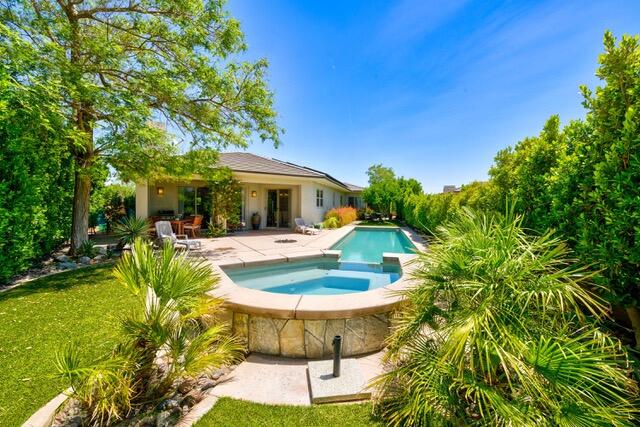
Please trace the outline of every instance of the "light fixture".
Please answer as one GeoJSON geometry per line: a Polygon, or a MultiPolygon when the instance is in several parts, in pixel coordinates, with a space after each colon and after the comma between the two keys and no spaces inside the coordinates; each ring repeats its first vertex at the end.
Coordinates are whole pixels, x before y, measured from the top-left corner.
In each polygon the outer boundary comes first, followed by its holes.
{"type": "Polygon", "coordinates": [[[159,196],[163,196],[164,194],[164,187],[156,187],[156,194],[159,196]]]}
{"type": "Polygon", "coordinates": [[[255,190],[251,192],[251,197],[253,198],[257,197],[257,190],[256,192],[255,190]]]}

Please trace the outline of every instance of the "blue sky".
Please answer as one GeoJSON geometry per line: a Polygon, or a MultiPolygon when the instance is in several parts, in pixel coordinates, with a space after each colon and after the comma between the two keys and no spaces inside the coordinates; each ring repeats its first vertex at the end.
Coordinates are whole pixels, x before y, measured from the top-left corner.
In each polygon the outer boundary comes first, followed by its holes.
{"type": "Polygon", "coordinates": [[[376,162],[392,167],[397,174],[418,179],[427,192],[439,192],[445,184],[459,184],[484,179],[497,151],[527,136],[538,134],[547,117],[559,113],[563,123],[584,116],[578,85],[583,83],[592,87],[598,83],[594,74],[605,28],[617,35],[640,33],[640,1],[415,1],[329,1],[231,0],[227,8],[241,22],[249,47],[248,58],[266,57],[270,64],[269,78],[279,116],[278,124],[286,130],[279,148],[255,142],[248,151],[321,169],[342,180],[361,185],[367,184],[366,169],[376,162]]]}

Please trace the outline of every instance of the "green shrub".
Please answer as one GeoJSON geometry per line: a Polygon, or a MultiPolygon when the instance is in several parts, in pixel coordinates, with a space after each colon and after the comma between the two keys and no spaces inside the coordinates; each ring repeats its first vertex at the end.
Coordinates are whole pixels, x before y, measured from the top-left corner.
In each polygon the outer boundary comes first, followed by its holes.
{"type": "Polygon", "coordinates": [[[566,245],[549,234],[530,237],[522,226],[520,217],[478,215],[466,209],[453,220],[439,229],[427,252],[419,254],[418,268],[413,275],[417,285],[403,292],[407,302],[400,314],[396,328],[389,340],[387,359],[392,369],[377,382],[381,395],[377,407],[389,425],[395,426],[416,425],[614,425],[619,426],[636,425],[638,413],[638,386],[629,376],[630,362],[620,342],[599,329],[598,321],[606,317],[606,308],[592,292],[591,273],[574,263],[566,245]]]}
{"type": "Polygon", "coordinates": [[[151,231],[151,227],[149,223],[145,218],[131,217],[126,217],[119,222],[114,227],[114,234],[119,240],[119,244],[123,247],[128,244],[131,245],[136,239],[140,238],[146,240],[148,239],[151,231]]]}
{"type": "MultiPolygon", "coordinates": [[[[71,206],[73,191],[74,164],[67,147],[69,134],[59,107],[59,95],[54,84],[40,84],[34,79],[32,88],[21,87],[15,78],[7,74],[5,60],[0,70],[0,178],[0,267],[0,284],[8,281],[16,274],[26,270],[35,261],[52,251],[69,237],[71,226],[71,206]]],[[[0,43],[0,56],[4,57],[2,43],[0,43]]]]}
{"type": "Polygon", "coordinates": [[[331,229],[335,229],[340,227],[339,222],[337,217],[328,217],[323,223],[323,228],[331,229]]]}
{"type": "Polygon", "coordinates": [[[77,248],[76,252],[76,256],[79,257],[83,257],[85,256],[91,258],[95,257],[98,253],[98,252],[92,241],[88,240],[84,242],[77,248]]]}
{"type": "Polygon", "coordinates": [[[78,350],[71,345],[57,354],[56,363],[59,375],[67,380],[72,389],[71,397],[77,399],[91,417],[91,424],[108,425],[124,418],[133,410],[156,405],[173,394],[178,386],[204,372],[234,361],[240,356],[241,347],[228,334],[224,325],[215,322],[215,314],[223,303],[204,294],[215,287],[218,280],[207,263],[176,252],[170,242],[165,244],[160,254],[155,255],[152,247],[141,239],[135,239],[132,252],[124,254],[114,271],[115,279],[138,299],[138,308],[121,319],[122,337],[112,351],[93,361],[82,361],[78,350]]]}
{"type": "Polygon", "coordinates": [[[330,209],[325,215],[325,221],[331,218],[335,218],[339,227],[344,226],[353,222],[357,219],[357,212],[355,208],[351,207],[341,207],[330,209]]]}

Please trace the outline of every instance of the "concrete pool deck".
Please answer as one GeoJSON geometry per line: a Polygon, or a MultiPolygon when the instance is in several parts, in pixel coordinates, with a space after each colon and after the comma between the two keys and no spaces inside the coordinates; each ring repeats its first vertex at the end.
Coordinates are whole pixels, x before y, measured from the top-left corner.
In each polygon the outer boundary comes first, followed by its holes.
{"type": "MultiPolygon", "coordinates": [[[[307,360],[285,358],[256,354],[252,354],[234,370],[218,385],[211,392],[217,397],[227,397],[260,403],[278,405],[299,405],[306,406],[311,405],[311,397],[307,373],[307,360]]],[[[359,356],[355,358],[366,383],[383,373],[382,358],[384,352],[377,352],[363,356],[359,356]]],[[[363,391],[371,391],[367,386],[363,391]]]]}

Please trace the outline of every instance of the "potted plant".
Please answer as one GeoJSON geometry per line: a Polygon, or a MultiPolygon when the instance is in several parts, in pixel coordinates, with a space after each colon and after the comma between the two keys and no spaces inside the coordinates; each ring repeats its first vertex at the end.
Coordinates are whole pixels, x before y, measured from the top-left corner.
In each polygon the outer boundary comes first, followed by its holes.
{"type": "Polygon", "coordinates": [[[251,223],[254,230],[258,230],[260,228],[261,218],[259,212],[254,212],[251,218],[251,223]]]}

